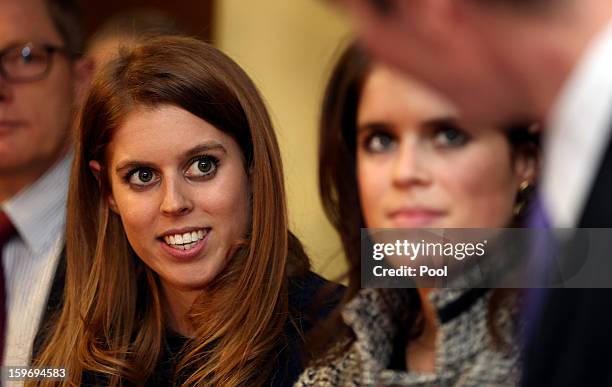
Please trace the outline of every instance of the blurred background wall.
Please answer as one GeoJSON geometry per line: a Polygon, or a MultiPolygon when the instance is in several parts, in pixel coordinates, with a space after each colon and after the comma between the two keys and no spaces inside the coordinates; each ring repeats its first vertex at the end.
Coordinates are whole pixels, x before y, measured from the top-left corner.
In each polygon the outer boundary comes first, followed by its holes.
{"type": "Polygon", "coordinates": [[[321,0],[261,0],[255,1],[233,0],[219,0],[215,6],[213,35],[216,44],[238,62],[256,82],[267,102],[276,127],[284,163],[290,220],[292,228],[305,245],[313,263],[315,270],[327,277],[334,278],[344,270],[339,241],[333,229],[325,217],[318,196],[317,171],[317,123],[324,86],[340,43],[348,38],[348,23],[321,0]]]}
{"type": "Polygon", "coordinates": [[[318,195],[317,172],[317,124],[324,86],[340,46],[349,39],[348,23],[323,0],[259,0],[255,1],[235,0],[186,0],[171,2],[160,0],[90,0],[82,2],[90,35],[107,20],[120,12],[140,7],[154,8],[164,12],[182,25],[189,33],[211,42],[226,52],[243,67],[259,87],[268,106],[275,125],[284,163],[290,222],[292,229],[303,242],[312,260],[314,270],[329,278],[337,278],[345,269],[339,241],[323,212],[318,195]]]}

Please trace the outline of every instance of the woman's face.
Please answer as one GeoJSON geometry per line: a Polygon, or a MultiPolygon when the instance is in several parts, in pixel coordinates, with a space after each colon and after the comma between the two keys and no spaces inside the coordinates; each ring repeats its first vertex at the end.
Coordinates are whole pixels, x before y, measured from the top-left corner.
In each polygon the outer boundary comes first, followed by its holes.
{"type": "Polygon", "coordinates": [[[507,137],[499,131],[483,128],[464,127],[457,123],[458,114],[453,105],[440,95],[411,79],[404,77],[382,67],[375,67],[366,80],[358,109],[357,126],[357,174],[361,204],[366,225],[372,228],[486,228],[505,227],[511,221],[516,195],[522,182],[533,177],[535,163],[519,155],[513,158],[507,137]]]}
{"type": "Polygon", "coordinates": [[[242,152],[234,139],[200,118],[181,108],[169,105],[163,105],[153,108],[139,108],[130,113],[116,132],[108,148],[109,174],[112,191],[109,201],[111,208],[120,216],[129,242],[142,261],[159,275],[164,285],[183,291],[199,290],[223,270],[234,250],[235,243],[246,235],[250,216],[248,176],[245,171],[242,152]]]}

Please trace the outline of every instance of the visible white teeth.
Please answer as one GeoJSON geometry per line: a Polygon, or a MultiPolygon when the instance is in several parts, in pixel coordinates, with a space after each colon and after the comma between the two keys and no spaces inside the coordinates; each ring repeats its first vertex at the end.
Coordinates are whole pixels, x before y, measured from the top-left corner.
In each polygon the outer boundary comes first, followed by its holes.
{"type": "Polygon", "coordinates": [[[196,245],[198,241],[202,240],[207,235],[208,231],[205,229],[202,229],[182,234],[168,235],[164,237],[164,241],[169,245],[175,248],[187,250],[191,248],[196,245]]]}

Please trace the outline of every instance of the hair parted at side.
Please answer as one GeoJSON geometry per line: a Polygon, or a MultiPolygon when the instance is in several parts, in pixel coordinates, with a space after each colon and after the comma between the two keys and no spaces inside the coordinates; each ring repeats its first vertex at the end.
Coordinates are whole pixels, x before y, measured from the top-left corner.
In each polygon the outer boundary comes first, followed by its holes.
{"type": "MultiPolygon", "coordinates": [[[[264,104],[254,84],[238,65],[214,47],[198,40],[184,37],[165,37],[152,39],[121,54],[96,76],[80,114],[69,190],[66,239],[67,265],[64,307],[34,364],[47,367],[67,367],[70,378],[62,385],[79,385],[83,372],[99,374],[108,378],[110,386],[128,382],[139,384],[144,382],[158,363],[164,338],[164,317],[158,276],[138,259],[128,242],[119,216],[110,210],[105,199],[110,189],[106,151],[114,133],[128,113],[139,106],[153,107],[167,103],[185,109],[233,137],[240,146],[249,178],[251,205],[251,226],[245,241],[237,241],[238,248],[225,269],[207,286],[192,308],[190,316],[195,328],[194,336],[181,356],[177,371],[186,385],[257,386],[269,379],[270,367],[282,342],[284,329],[290,317],[287,296],[287,273],[303,272],[310,267],[299,241],[288,231],[281,159],[273,128],[264,104]],[[100,181],[96,180],[87,164],[92,160],[100,161],[102,167],[100,181]]],[[[40,382],[35,385],[55,385],[56,382],[40,382]]]]}

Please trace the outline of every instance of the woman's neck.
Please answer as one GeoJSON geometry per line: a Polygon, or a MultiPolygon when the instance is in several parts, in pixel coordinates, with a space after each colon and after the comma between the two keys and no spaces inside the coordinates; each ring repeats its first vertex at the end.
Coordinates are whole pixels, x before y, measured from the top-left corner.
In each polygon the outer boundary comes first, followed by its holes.
{"type": "Polygon", "coordinates": [[[169,328],[185,337],[190,337],[193,335],[194,329],[187,316],[200,291],[198,290],[187,290],[179,289],[162,281],[163,301],[165,315],[167,319],[169,328]]]}
{"type": "Polygon", "coordinates": [[[408,341],[406,345],[406,367],[410,372],[429,373],[433,373],[435,369],[436,341],[438,326],[436,314],[433,304],[430,301],[428,296],[433,289],[431,288],[419,288],[418,291],[422,306],[423,328],[421,334],[417,337],[408,341]]]}

